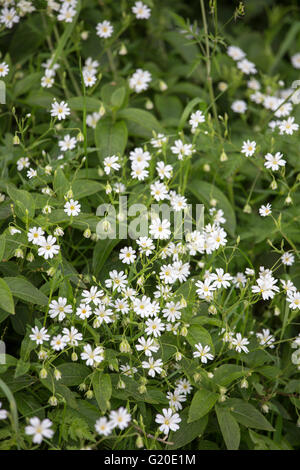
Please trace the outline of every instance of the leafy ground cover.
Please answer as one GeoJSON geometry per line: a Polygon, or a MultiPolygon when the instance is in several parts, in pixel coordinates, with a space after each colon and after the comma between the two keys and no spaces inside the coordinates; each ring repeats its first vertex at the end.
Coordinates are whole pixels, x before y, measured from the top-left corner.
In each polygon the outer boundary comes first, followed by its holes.
{"type": "Polygon", "coordinates": [[[67,0],[0,0],[0,229],[0,450],[21,449],[159,449],[247,449],[282,450],[299,449],[300,435],[300,342],[299,321],[300,161],[299,157],[300,17],[297,2],[256,1],[248,2],[157,0],[67,0]]]}

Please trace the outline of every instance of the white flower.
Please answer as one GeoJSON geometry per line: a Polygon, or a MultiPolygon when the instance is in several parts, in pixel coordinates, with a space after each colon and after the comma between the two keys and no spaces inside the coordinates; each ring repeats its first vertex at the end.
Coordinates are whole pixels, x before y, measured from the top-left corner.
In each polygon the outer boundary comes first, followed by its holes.
{"type": "Polygon", "coordinates": [[[182,409],[182,405],[181,403],[186,401],[186,395],[181,392],[180,394],[179,390],[175,390],[172,394],[172,392],[168,392],[166,396],[169,401],[169,406],[177,411],[182,409]]]}
{"type": "Polygon", "coordinates": [[[256,148],[256,142],[254,141],[246,140],[248,141],[244,141],[243,144],[241,151],[241,153],[244,153],[246,157],[252,156],[255,152],[256,148]]]}
{"type": "Polygon", "coordinates": [[[151,299],[148,297],[144,295],[141,299],[138,298],[134,299],[133,304],[133,308],[136,314],[142,317],[142,318],[150,316],[151,312],[151,299]]]}
{"type": "Polygon", "coordinates": [[[265,160],[266,160],[264,164],[265,167],[272,170],[272,171],[276,171],[278,170],[280,166],[285,166],[286,162],[285,160],[280,157],[284,156],[279,152],[276,152],[275,156],[270,153],[267,153],[265,156],[265,160]]]}
{"type": "Polygon", "coordinates": [[[86,122],[88,126],[94,128],[95,130],[98,121],[101,119],[101,114],[97,112],[94,112],[94,113],[87,115],[86,122]]]}
{"type": "Polygon", "coordinates": [[[166,321],[174,322],[177,320],[179,320],[181,318],[181,314],[180,310],[182,309],[182,305],[178,302],[174,303],[176,302],[171,301],[166,303],[166,308],[163,309],[163,316],[168,320],[166,321]]]}
{"type": "Polygon", "coordinates": [[[174,146],[171,147],[171,150],[173,154],[177,155],[179,160],[182,160],[183,158],[184,157],[192,155],[192,154],[195,150],[193,148],[192,144],[184,144],[182,140],[179,139],[174,142],[174,146]]]}
{"type": "Polygon", "coordinates": [[[59,335],[53,337],[50,344],[51,344],[52,349],[55,351],[59,351],[63,350],[66,346],[66,344],[67,344],[62,335],[59,334],[59,335]]]}
{"type": "Polygon", "coordinates": [[[187,208],[187,199],[183,196],[178,194],[174,191],[170,191],[170,196],[169,194],[170,199],[170,203],[175,212],[178,212],[187,208]]]}
{"type": "Polygon", "coordinates": [[[151,194],[157,202],[168,198],[168,192],[167,188],[164,183],[158,182],[156,182],[150,185],[151,194]]]}
{"type": "Polygon", "coordinates": [[[102,417],[98,419],[95,424],[95,428],[98,434],[100,435],[107,436],[111,434],[113,427],[112,423],[109,421],[108,421],[106,417],[102,417]]]}
{"type": "Polygon", "coordinates": [[[158,133],[156,137],[151,139],[151,145],[155,148],[159,148],[158,153],[160,153],[162,148],[163,144],[167,142],[168,138],[163,134],[162,133],[158,133]]]}
{"type": "Polygon", "coordinates": [[[127,283],[128,283],[127,278],[123,271],[119,272],[118,273],[115,269],[109,273],[110,279],[105,280],[105,283],[106,287],[111,288],[111,287],[118,292],[122,292],[120,291],[125,288],[127,283]]]}
{"type": "Polygon", "coordinates": [[[189,123],[192,127],[193,130],[195,130],[198,126],[201,123],[205,122],[205,117],[202,111],[199,110],[191,114],[190,118],[189,123]]]}
{"type": "Polygon", "coordinates": [[[3,409],[2,408],[2,402],[0,402],[0,420],[5,420],[7,418],[8,414],[7,410],[3,409]]]}
{"type": "Polygon", "coordinates": [[[160,432],[161,431],[166,435],[168,435],[170,430],[172,431],[176,431],[180,428],[179,427],[178,423],[181,423],[181,419],[178,413],[173,413],[172,409],[170,408],[168,409],[163,409],[162,412],[164,414],[157,414],[156,417],[155,422],[162,425],[159,428],[160,432]]]}
{"type": "Polygon", "coordinates": [[[213,293],[216,288],[216,287],[215,283],[212,283],[212,279],[208,278],[207,278],[203,281],[197,281],[195,285],[199,288],[196,291],[196,292],[200,298],[200,299],[209,300],[213,297],[213,293]]]}
{"type": "Polygon", "coordinates": [[[153,357],[151,357],[147,360],[149,361],[143,361],[142,363],[142,367],[145,369],[149,369],[148,374],[149,376],[154,377],[155,377],[155,374],[162,374],[160,373],[164,370],[162,369],[163,363],[161,359],[154,360],[153,357]]]}
{"type": "Polygon", "coordinates": [[[238,61],[244,58],[246,54],[245,53],[243,50],[236,46],[229,46],[227,50],[227,54],[233,59],[236,61],[238,61]]]}
{"type": "Polygon", "coordinates": [[[271,274],[268,274],[264,276],[260,276],[257,280],[257,285],[252,286],[252,292],[254,293],[258,293],[262,295],[263,300],[268,300],[269,298],[273,298],[275,294],[275,292],[279,292],[279,288],[275,284],[277,283],[277,279],[274,279],[271,274]]]}
{"type": "Polygon", "coordinates": [[[76,311],[76,315],[80,318],[84,320],[84,319],[89,318],[92,314],[93,313],[91,308],[90,305],[89,305],[85,303],[81,303],[77,308],[76,311]]]}
{"type": "Polygon", "coordinates": [[[146,356],[151,357],[153,352],[155,353],[158,351],[159,347],[154,341],[152,338],[149,338],[145,339],[144,337],[140,337],[138,340],[139,345],[138,343],[136,346],[137,351],[142,351],[144,352],[146,356]]]}
{"type": "Polygon", "coordinates": [[[66,328],[64,328],[62,332],[64,336],[63,337],[63,341],[72,346],[78,346],[78,341],[80,341],[83,339],[82,334],[78,332],[78,330],[74,327],[72,325],[70,329],[66,328]]]}
{"type": "Polygon", "coordinates": [[[62,8],[61,8],[57,17],[57,18],[59,21],[63,21],[67,23],[71,23],[73,20],[73,18],[76,14],[76,10],[70,6],[66,5],[68,4],[63,3],[62,8]]]}
{"type": "Polygon", "coordinates": [[[66,212],[68,216],[78,216],[80,212],[81,205],[77,202],[79,201],[74,201],[72,198],[71,200],[66,202],[64,206],[64,212],[66,212]]]}
{"type": "Polygon", "coordinates": [[[300,53],[298,53],[294,54],[291,58],[291,62],[294,68],[299,69],[300,69],[300,53]]]}
{"type": "Polygon", "coordinates": [[[24,168],[28,168],[30,165],[29,158],[27,157],[21,157],[17,162],[17,169],[18,171],[22,171],[24,168]]]}
{"type": "Polygon", "coordinates": [[[29,230],[27,236],[28,237],[28,241],[33,243],[35,245],[40,245],[40,242],[43,241],[43,236],[45,232],[43,231],[41,227],[34,227],[30,229],[29,230]]]}
{"type": "Polygon", "coordinates": [[[58,315],[58,319],[61,323],[65,317],[67,313],[68,314],[72,313],[72,307],[71,305],[67,305],[67,299],[62,297],[59,297],[57,301],[56,300],[52,300],[49,306],[49,314],[51,318],[56,318],[58,315]]]}
{"type": "Polygon", "coordinates": [[[116,163],[118,162],[118,157],[114,155],[110,157],[106,157],[104,160],[104,170],[107,175],[110,174],[111,169],[118,171],[121,167],[120,164],[116,163]]]}
{"type": "Polygon", "coordinates": [[[43,237],[41,238],[40,243],[40,247],[38,250],[38,256],[42,256],[46,259],[51,258],[55,255],[57,255],[60,249],[59,245],[55,245],[56,239],[56,238],[51,235],[50,234],[47,238],[43,237]]]}
{"type": "Polygon", "coordinates": [[[54,83],[54,79],[55,73],[52,69],[46,69],[45,71],[45,75],[42,77],[41,82],[41,86],[44,88],[50,88],[52,87],[54,83]]]}
{"type": "Polygon", "coordinates": [[[162,222],[158,217],[153,220],[152,219],[152,223],[149,228],[150,228],[150,232],[151,236],[155,239],[163,240],[169,238],[171,234],[170,227],[170,223],[167,219],[163,219],[162,222]]]}
{"type": "Polygon", "coordinates": [[[84,351],[81,355],[81,359],[86,361],[86,365],[91,366],[95,366],[95,367],[104,360],[104,349],[101,347],[97,347],[93,350],[90,344],[88,344],[84,346],[84,351]]]}
{"type": "Polygon", "coordinates": [[[7,62],[4,62],[0,63],[0,77],[4,77],[8,74],[9,70],[9,68],[8,64],[5,63],[7,62]]]}
{"type": "Polygon", "coordinates": [[[76,147],[77,141],[75,137],[71,137],[68,133],[67,135],[65,135],[64,139],[58,142],[58,144],[62,152],[69,151],[67,150],[72,150],[76,147]]]}
{"type": "Polygon", "coordinates": [[[59,119],[57,120],[62,120],[66,119],[66,116],[70,115],[70,109],[68,105],[65,101],[61,101],[59,104],[56,100],[52,103],[51,109],[51,113],[50,111],[51,116],[56,117],[59,119]]]}
{"type": "Polygon", "coordinates": [[[245,101],[241,100],[237,100],[232,103],[231,108],[234,112],[242,114],[246,112],[247,108],[247,105],[245,101]]]}
{"type": "Polygon", "coordinates": [[[146,90],[148,87],[152,79],[150,72],[142,70],[143,69],[137,69],[136,71],[129,80],[129,84],[130,88],[134,90],[137,93],[139,93],[146,90]]]}
{"type": "Polygon", "coordinates": [[[135,165],[131,172],[131,175],[133,179],[138,179],[139,181],[143,181],[144,179],[148,177],[149,173],[144,167],[143,165],[135,165]]]}
{"type": "Polygon", "coordinates": [[[156,337],[161,336],[161,332],[165,330],[165,326],[158,317],[154,317],[153,319],[148,319],[146,322],[146,327],[145,331],[147,334],[149,336],[153,334],[155,338],[156,337]]]}
{"type": "Polygon", "coordinates": [[[26,426],[25,429],[25,434],[33,436],[33,443],[38,444],[40,444],[43,440],[43,438],[51,439],[53,437],[54,431],[51,429],[52,423],[49,419],[45,419],[41,421],[38,417],[34,417],[30,419],[30,425],[26,426]]]}
{"type": "Polygon", "coordinates": [[[84,83],[86,87],[91,87],[96,83],[97,79],[95,75],[91,72],[88,71],[84,71],[83,74],[84,83]]]}
{"type": "Polygon", "coordinates": [[[232,339],[232,345],[234,345],[236,350],[236,351],[240,353],[242,351],[246,353],[250,352],[249,351],[247,347],[245,346],[249,344],[249,342],[247,338],[242,338],[241,334],[239,333],[237,333],[235,338],[232,339]]]}
{"type": "Polygon", "coordinates": [[[96,31],[97,35],[101,38],[108,38],[112,36],[114,28],[113,27],[109,21],[105,20],[103,22],[99,22],[96,27],[96,31]]]}
{"type": "Polygon", "coordinates": [[[4,23],[5,26],[10,29],[13,27],[14,23],[18,23],[20,19],[20,18],[17,14],[15,8],[10,8],[4,7],[1,12],[0,17],[0,23],[4,23]]]}
{"type": "Polygon", "coordinates": [[[92,301],[95,305],[99,305],[101,301],[100,300],[100,296],[101,298],[104,294],[104,292],[100,289],[99,291],[97,286],[92,286],[90,289],[90,291],[86,290],[85,289],[82,293],[82,294],[83,299],[81,300],[87,304],[91,303],[92,301]]]}
{"type": "Polygon", "coordinates": [[[50,336],[51,335],[47,334],[47,329],[43,327],[40,330],[36,325],[35,327],[31,329],[32,333],[29,337],[32,341],[35,341],[37,345],[40,345],[49,340],[50,336]]]}
{"type": "Polygon", "coordinates": [[[158,161],[160,162],[157,162],[156,168],[159,178],[162,179],[166,178],[169,179],[172,177],[173,172],[173,168],[171,165],[167,165],[162,161],[158,161]]]}
{"type": "Polygon", "coordinates": [[[281,135],[284,134],[291,135],[296,131],[299,129],[299,125],[296,123],[294,123],[294,117],[290,117],[286,120],[283,120],[279,125],[279,130],[281,135]]]}
{"type": "Polygon", "coordinates": [[[269,329],[263,329],[261,334],[260,332],[256,333],[256,335],[259,340],[259,344],[263,346],[269,346],[272,350],[274,347],[274,345],[273,344],[275,340],[274,336],[271,335],[269,329]]]}
{"type": "Polygon", "coordinates": [[[122,430],[126,428],[129,424],[131,420],[131,416],[128,412],[124,407],[120,407],[119,409],[115,411],[111,411],[109,417],[113,428],[117,427],[122,430]]]}
{"type": "Polygon", "coordinates": [[[290,290],[287,294],[287,298],[286,299],[289,304],[289,307],[293,310],[300,309],[300,292],[296,291],[292,292],[290,290]]]}
{"type": "Polygon", "coordinates": [[[140,238],[136,240],[136,242],[139,246],[139,251],[147,256],[148,256],[152,253],[155,248],[155,247],[151,238],[145,237],[140,237],[140,238]]]}
{"type": "Polygon", "coordinates": [[[186,395],[192,392],[192,387],[190,383],[186,378],[179,380],[176,384],[177,386],[176,391],[181,394],[181,393],[186,395]]]}
{"type": "Polygon", "coordinates": [[[128,264],[134,263],[134,262],[136,258],[136,251],[131,247],[125,247],[120,250],[119,258],[123,263],[128,264]]]}
{"type": "Polygon", "coordinates": [[[262,205],[259,209],[259,214],[263,217],[265,217],[271,215],[272,211],[271,208],[271,204],[269,203],[266,204],[268,205],[262,205]]]}
{"type": "Polygon", "coordinates": [[[293,265],[295,259],[293,254],[288,252],[284,253],[283,254],[281,257],[281,260],[283,264],[289,266],[293,265]]]}
{"type": "Polygon", "coordinates": [[[137,19],[149,19],[151,15],[151,9],[149,8],[144,4],[140,1],[137,1],[133,7],[132,6],[132,11],[135,15],[137,19]]]}
{"type": "Polygon", "coordinates": [[[203,347],[201,343],[197,343],[199,344],[195,344],[196,351],[193,352],[193,357],[195,357],[195,358],[199,357],[202,363],[207,363],[208,360],[213,360],[214,356],[210,353],[209,354],[210,348],[210,346],[206,345],[203,347]]]}
{"type": "Polygon", "coordinates": [[[37,176],[37,171],[34,169],[30,168],[27,172],[27,176],[30,180],[31,179],[37,176]]]}
{"type": "Polygon", "coordinates": [[[237,63],[237,67],[245,74],[255,74],[257,71],[255,65],[251,62],[245,58],[243,59],[237,63]]]}
{"type": "Polygon", "coordinates": [[[212,273],[210,277],[211,280],[215,282],[213,284],[216,288],[220,288],[222,287],[227,288],[230,286],[230,282],[228,281],[232,280],[232,276],[230,274],[226,273],[223,272],[225,271],[221,268],[217,268],[216,271],[216,273],[212,273]]]}

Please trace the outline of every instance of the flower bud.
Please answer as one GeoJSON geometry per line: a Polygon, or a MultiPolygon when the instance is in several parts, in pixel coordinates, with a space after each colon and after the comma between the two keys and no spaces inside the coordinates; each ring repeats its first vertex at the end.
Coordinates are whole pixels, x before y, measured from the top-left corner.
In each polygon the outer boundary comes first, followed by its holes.
{"type": "Polygon", "coordinates": [[[136,447],[139,448],[139,449],[144,447],[144,445],[143,438],[139,435],[136,440],[136,447]]]}
{"type": "Polygon", "coordinates": [[[54,372],[54,376],[57,381],[61,379],[62,375],[60,371],[57,369],[55,369],[54,372]]]}
{"type": "Polygon", "coordinates": [[[46,379],[48,375],[48,373],[46,369],[44,368],[42,368],[39,375],[41,379],[46,379]]]}
{"type": "Polygon", "coordinates": [[[78,356],[74,351],[71,356],[71,360],[74,362],[78,360],[78,356]]]}
{"type": "Polygon", "coordinates": [[[88,390],[85,395],[87,399],[92,399],[94,396],[94,392],[92,390],[88,390]]]}
{"type": "Polygon", "coordinates": [[[121,353],[127,353],[131,352],[131,348],[129,342],[125,339],[123,339],[120,344],[119,348],[121,353]]]}
{"type": "Polygon", "coordinates": [[[89,228],[85,230],[83,234],[84,237],[86,238],[90,238],[91,236],[91,231],[89,228]]]}
{"type": "Polygon", "coordinates": [[[57,406],[58,402],[57,398],[55,396],[51,396],[48,401],[49,404],[54,407],[57,406]]]}

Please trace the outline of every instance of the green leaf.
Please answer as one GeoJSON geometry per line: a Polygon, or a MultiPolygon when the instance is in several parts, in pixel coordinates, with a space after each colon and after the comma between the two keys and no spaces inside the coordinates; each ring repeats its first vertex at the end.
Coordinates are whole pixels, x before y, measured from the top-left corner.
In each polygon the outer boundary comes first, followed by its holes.
{"type": "Polygon", "coordinates": [[[217,368],[214,372],[214,379],[213,377],[214,382],[218,384],[220,386],[227,386],[233,382],[235,380],[241,377],[245,377],[249,369],[244,367],[233,364],[224,364],[217,368]]]}
{"type": "Polygon", "coordinates": [[[58,370],[61,372],[62,376],[60,380],[60,383],[67,386],[73,386],[81,384],[84,380],[90,373],[90,369],[83,364],[69,363],[64,363],[57,366],[58,370]]]}
{"type": "Polygon", "coordinates": [[[98,121],[95,131],[95,140],[98,151],[99,160],[103,162],[104,158],[115,155],[122,156],[125,150],[127,143],[128,133],[126,125],[124,121],[119,121],[115,123],[109,118],[105,118],[98,121]]]}
{"type": "Polygon", "coordinates": [[[86,96],[79,96],[77,97],[73,97],[69,99],[68,98],[68,103],[71,109],[75,111],[83,111],[85,107],[87,112],[98,112],[101,106],[101,101],[95,98],[86,96]]]}
{"type": "Polygon", "coordinates": [[[194,396],[191,403],[189,410],[188,423],[190,423],[199,419],[206,415],[216,403],[219,397],[219,395],[206,389],[202,389],[197,391],[194,396]]]}
{"type": "Polygon", "coordinates": [[[14,207],[16,215],[23,220],[26,220],[27,216],[32,219],[35,213],[35,206],[34,201],[30,193],[24,190],[20,190],[11,185],[7,187],[8,196],[13,200],[15,207],[14,207]]]}
{"type": "Polygon", "coordinates": [[[35,304],[44,306],[48,304],[48,298],[38,289],[35,286],[25,279],[20,277],[5,277],[4,280],[7,284],[13,295],[14,296],[28,302],[35,304]]]}
{"type": "Polygon", "coordinates": [[[92,382],[94,391],[95,397],[100,408],[103,413],[109,408],[109,401],[111,397],[112,393],[112,386],[110,376],[109,374],[105,374],[99,371],[96,371],[93,376],[92,382]]]}
{"type": "Polygon", "coordinates": [[[99,240],[96,244],[93,253],[93,270],[96,276],[99,272],[100,272],[105,262],[114,248],[119,242],[121,240],[115,239],[110,239],[108,238],[103,240],[99,240]]]}
{"type": "Polygon", "coordinates": [[[6,282],[2,279],[0,279],[0,308],[1,308],[7,312],[14,315],[15,313],[14,303],[12,294],[10,289],[6,282]]]}
{"type": "Polygon", "coordinates": [[[235,232],[236,226],[236,219],[234,211],[229,201],[225,195],[218,188],[208,182],[195,179],[189,182],[188,189],[198,198],[200,202],[208,204],[212,198],[216,199],[217,203],[217,207],[224,211],[224,215],[226,219],[225,227],[233,237],[235,232]]]}
{"type": "Polygon", "coordinates": [[[6,239],[4,234],[3,233],[0,237],[0,263],[3,259],[3,256],[5,252],[5,249],[6,239]]]}
{"type": "Polygon", "coordinates": [[[226,446],[228,450],[236,450],[239,448],[240,440],[240,431],[239,426],[236,420],[232,415],[229,410],[221,406],[216,405],[215,408],[219,425],[225,442],[226,446]]]}
{"type": "Polygon", "coordinates": [[[98,193],[105,190],[104,185],[96,181],[83,179],[79,179],[81,180],[76,180],[72,185],[72,190],[74,195],[74,199],[81,199],[88,196],[98,193]]]}
{"type": "Polygon", "coordinates": [[[54,173],[53,188],[56,194],[59,199],[63,199],[67,192],[68,192],[70,185],[62,169],[58,168],[54,173]]]}
{"type": "Polygon", "coordinates": [[[187,340],[192,347],[194,347],[196,343],[200,343],[203,347],[207,345],[210,346],[210,351],[213,355],[214,353],[214,347],[211,336],[210,335],[208,331],[203,327],[199,325],[191,325],[188,329],[187,340]]]}
{"type": "Polygon", "coordinates": [[[266,419],[253,405],[241,399],[233,398],[226,400],[225,406],[229,408],[232,414],[239,423],[247,427],[257,429],[268,431],[274,431],[274,429],[270,423],[266,419]]]}
{"type": "Polygon", "coordinates": [[[132,135],[149,138],[153,136],[153,131],[158,132],[156,133],[164,132],[164,130],[160,124],[154,116],[150,112],[137,108],[128,108],[118,111],[118,117],[126,120],[128,128],[129,134],[132,135]]]}
{"type": "Polygon", "coordinates": [[[111,99],[111,103],[113,107],[119,109],[123,104],[126,94],[126,88],[123,86],[114,91],[112,94],[111,99]]]}
{"type": "Polygon", "coordinates": [[[173,445],[169,446],[168,445],[168,449],[173,450],[181,448],[191,442],[196,438],[202,435],[207,425],[208,419],[207,415],[191,423],[188,423],[188,409],[186,408],[180,415],[181,421],[179,430],[171,434],[168,441],[173,442],[173,445]]]}

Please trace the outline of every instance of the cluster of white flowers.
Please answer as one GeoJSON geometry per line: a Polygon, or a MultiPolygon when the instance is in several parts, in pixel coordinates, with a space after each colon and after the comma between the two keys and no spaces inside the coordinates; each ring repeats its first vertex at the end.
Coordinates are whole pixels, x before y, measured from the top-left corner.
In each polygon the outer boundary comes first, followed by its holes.
{"type": "Polygon", "coordinates": [[[27,0],[4,0],[1,2],[0,15],[0,24],[9,29],[13,28],[13,26],[20,22],[20,19],[26,15],[32,13],[35,9],[34,2],[27,0]]]}
{"type": "Polygon", "coordinates": [[[41,227],[34,227],[28,230],[28,241],[34,245],[38,245],[38,255],[43,257],[47,260],[52,258],[60,252],[60,246],[56,244],[56,237],[52,236],[53,235],[44,236],[45,232],[43,231],[41,227]]]}
{"type": "Polygon", "coordinates": [[[47,10],[49,15],[51,16],[55,13],[57,16],[58,21],[69,23],[72,23],[76,14],[76,10],[78,2],[77,0],[58,0],[60,1],[52,0],[47,0],[47,10]]]}
{"type": "Polygon", "coordinates": [[[112,410],[109,415],[109,420],[104,416],[100,418],[96,421],[95,427],[96,431],[99,435],[107,436],[111,434],[112,430],[116,428],[123,430],[130,424],[131,420],[131,414],[123,407],[121,407],[117,410],[112,410]]]}
{"type": "Polygon", "coordinates": [[[146,70],[143,70],[139,68],[134,73],[130,78],[129,81],[129,87],[137,93],[141,93],[143,91],[147,90],[152,79],[150,72],[146,70]]]}

